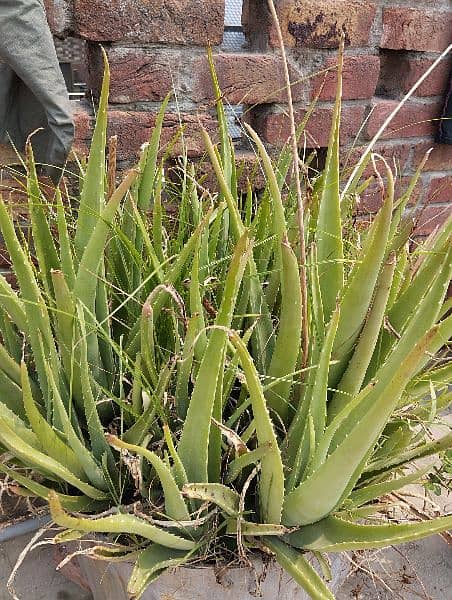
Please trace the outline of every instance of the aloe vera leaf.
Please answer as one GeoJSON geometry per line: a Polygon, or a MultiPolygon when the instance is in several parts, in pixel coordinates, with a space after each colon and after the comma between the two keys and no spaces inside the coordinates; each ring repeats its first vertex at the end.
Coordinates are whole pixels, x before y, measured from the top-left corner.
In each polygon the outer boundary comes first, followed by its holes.
{"type": "Polygon", "coordinates": [[[107,443],[104,436],[104,430],[99,416],[95,397],[94,396],[92,382],[90,376],[90,365],[88,361],[88,355],[86,327],[82,308],[79,305],[77,308],[78,322],[80,330],[80,338],[78,342],[80,346],[80,370],[84,407],[84,412],[91,444],[91,449],[94,456],[97,460],[101,460],[105,453],[108,457],[110,464],[114,464],[114,459],[110,447],[107,443]]]}
{"type": "Polygon", "coordinates": [[[53,395],[53,406],[67,440],[68,445],[72,448],[82,466],[84,472],[89,481],[97,488],[106,492],[107,487],[102,470],[83,440],[78,436],[74,428],[69,415],[66,409],[55,381],[53,373],[48,368],[48,375],[53,395]]]}
{"type": "Polygon", "coordinates": [[[157,411],[160,410],[165,392],[166,392],[175,366],[174,361],[169,364],[165,364],[161,370],[156,384],[154,393],[151,396],[151,401],[140,417],[137,420],[122,436],[123,440],[130,444],[140,445],[149,433],[157,411]]]}
{"type": "MultiPolygon", "coordinates": [[[[284,536],[289,530],[282,525],[278,525],[262,523],[256,523],[244,520],[240,520],[240,534],[243,536],[261,537],[259,536],[284,536]]],[[[234,519],[229,519],[227,523],[226,532],[227,535],[237,534],[238,530],[238,522],[234,519]]]]}
{"type": "Polygon", "coordinates": [[[22,398],[22,392],[21,387],[6,375],[4,371],[0,370],[0,397],[3,404],[21,418],[25,416],[22,398]]]}
{"type": "Polygon", "coordinates": [[[74,288],[74,295],[89,309],[94,313],[96,291],[98,283],[98,276],[109,228],[113,220],[115,214],[123,198],[127,193],[138,175],[137,171],[130,171],[112,195],[106,206],[96,218],[95,223],[89,231],[89,235],[85,241],[78,271],[76,277],[74,288]]]}
{"type": "MultiPolygon", "coordinates": [[[[32,429],[30,429],[22,418],[15,412],[7,406],[6,402],[2,401],[0,404],[0,419],[3,419],[10,429],[11,429],[30,446],[38,450],[42,450],[42,446],[38,438],[32,429]]],[[[20,397],[22,403],[22,390],[19,389],[20,397]]],[[[24,412],[24,417],[26,416],[24,412]]]]}
{"type": "Polygon", "coordinates": [[[157,257],[160,262],[163,262],[165,259],[163,251],[163,218],[162,203],[163,171],[163,167],[160,167],[157,172],[156,179],[156,188],[154,198],[152,217],[152,241],[157,257]]]}
{"type": "Polygon", "coordinates": [[[240,495],[232,489],[224,485],[217,483],[190,483],[185,485],[182,490],[182,493],[189,498],[206,502],[210,502],[221,508],[227,515],[236,517],[239,513],[240,495]]]}
{"type": "MultiPolygon", "coordinates": [[[[252,314],[259,315],[259,320],[253,338],[256,345],[256,355],[258,363],[260,367],[268,364],[273,348],[273,329],[268,306],[265,299],[254,259],[251,256],[247,270],[247,277],[250,281],[250,309],[252,314]]],[[[202,132],[205,145],[211,162],[221,191],[227,204],[230,215],[234,239],[238,240],[243,234],[245,229],[241,219],[237,204],[228,186],[221,166],[211,140],[207,132],[203,130],[202,132]]]]}
{"type": "Polygon", "coordinates": [[[441,517],[421,522],[397,524],[373,525],[365,525],[357,524],[332,516],[317,523],[305,527],[287,536],[289,543],[299,548],[325,552],[341,552],[354,550],[383,548],[421,539],[437,533],[443,532],[452,527],[452,516],[441,517]]]}
{"type": "Polygon", "coordinates": [[[263,521],[280,524],[284,494],[284,472],[278,443],[267,407],[261,383],[253,360],[241,338],[235,333],[231,333],[229,337],[239,353],[240,361],[245,375],[253,409],[253,413],[259,446],[270,445],[268,453],[261,458],[261,472],[259,486],[259,498],[263,521]]]}
{"type": "Polygon", "coordinates": [[[124,442],[116,437],[111,435],[107,435],[107,441],[115,448],[128,450],[143,457],[151,464],[160,480],[165,500],[165,510],[168,517],[176,521],[190,521],[190,516],[181,493],[171,472],[163,460],[154,453],[142,447],[124,442]]]}
{"type": "Polygon", "coordinates": [[[265,544],[275,555],[276,560],[283,568],[309,595],[314,600],[335,600],[334,596],[316,571],[299,551],[288,545],[276,537],[265,539],[265,544]]]}
{"type": "Polygon", "coordinates": [[[211,421],[218,381],[223,369],[224,350],[227,340],[226,328],[230,327],[241,281],[252,250],[252,244],[246,231],[237,243],[226,280],[222,302],[215,323],[218,327],[212,331],[205,354],[201,363],[191,398],[187,414],[178,448],[178,452],[186,470],[189,480],[200,482],[207,481],[208,459],[208,451],[211,421]]]}
{"type": "MultiPolygon", "coordinates": [[[[213,482],[217,482],[221,480],[222,442],[221,431],[218,427],[211,428],[209,436],[208,457],[208,481],[213,482]]],[[[222,370],[218,376],[212,412],[213,422],[221,423],[223,412],[223,390],[224,368],[226,349],[226,343],[222,350],[222,355],[220,359],[222,370]]]]}
{"type": "MultiPolygon", "coordinates": [[[[20,366],[12,357],[8,352],[3,344],[0,343],[0,370],[6,375],[15,383],[20,386],[21,384],[21,370],[20,366]]],[[[3,330],[2,335],[3,337],[3,330]]]]}
{"type": "Polygon", "coordinates": [[[413,473],[387,481],[362,487],[352,492],[347,500],[347,509],[349,501],[353,507],[358,507],[369,502],[377,499],[385,495],[393,492],[413,483],[419,482],[425,474],[426,474],[432,469],[432,465],[427,466],[429,467],[417,470],[413,473]]]}
{"type": "MultiPolygon", "coordinates": [[[[18,483],[24,488],[28,490],[36,497],[46,500],[51,489],[8,467],[4,464],[0,463],[0,472],[2,472],[18,483]]],[[[94,500],[86,496],[73,496],[57,493],[59,499],[64,509],[79,512],[89,512],[102,509],[106,504],[94,500]]]]}
{"type": "Polygon", "coordinates": [[[188,482],[186,473],[182,463],[174,445],[169,427],[165,424],[163,427],[164,438],[170,455],[173,461],[173,465],[172,470],[173,470],[174,478],[177,484],[180,489],[188,482]]]}
{"type": "Polygon", "coordinates": [[[281,277],[281,306],[278,332],[273,353],[267,375],[272,378],[284,378],[274,387],[265,393],[266,400],[270,408],[276,411],[283,421],[287,423],[289,419],[289,398],[293,380],[286,375],[295,371],[300,352],[302,325],[302,297],[297,258],[288,243],[282,242],[281,247],[282,270],[281,277]]]}
{"type": "Polygon", "coordinates": [[[309,268],[311,284],[311,291],[312,313],[315,326],[316,334],[319,343],[322,343],[325,335],[325,320],[322,299],[319,276],[318,254],[316,245],[312,242],[311,247],[311,258],[309,268]]]}
{"type": "Polygon", "coordinates": [[[75,308],[72,295],[69,289],[64,273],[58,270],[51,273],[53,284],[56,307],[55,315],[56,319],[56,335],[62,362],[68,381],[69,387],[78,407],[83,408],[83,396],[81,383],[80,362],[80,349],[78,345],[75,345],[74,334],[76,330],[75,315],[75,308]]]}
{"type": "Polygon", "coordinates": [[[184,342],[184,349],[177,366],[177,374],[175,400],[177,413],[180,419],[186,418],[189,402],[189,391],[188,387],[190,382],[190,376],[192,371],[194,350],[196,335],[198,331],[198,317],[196,316],[189,319],[188,324],[187,331],[184,342]]]}
{"type": "Polygon", "coordinates": [[[389,321],[396,331],[401,332],[409,321],[422,299],[428,291],[432,280],[432,275],[438,272],[441,268],[450,243],[448,243],[439,250],[431,254],[428,258],[429,268],[423,270],[414,277],[406,291],[399,296],[388,315],[389,321]]]}
{"type": "Polygon", "coordinates": [[[386,471],[401,467],[418,459],[428,457],[449,449],[452,447],[452,432],[436,440],[416,447],[401,453],[397,456],[392,457],[389,459],[384,459],[370,463],[364,470],[365,473],[376,473],[382,471],[386,471]]]}
{"type": "Polygon", "coordinates": [[[430,384],[433,384],[437,392],[438,392],[447,387],[452,379],[452,361],[443,366],[433,369],[425,371],[418,375],[411,384],[407,388],[407,392],[410,397],[421,398],[430,392],[430,384]]]}
{"type": "Polygon", "coordinates": [[[24,407],[26,412],[27,418],[43,449],[45,449],[49,456],[57,460],[77,477],[83,481],[85,477],[85,473],[77,456],[71,448],[61,440],[55,431],[47,422],[41,414],[37,406],[33,397],[28,374],[24,361],[21,365],[21,383],[24,407]]]}
{"type": "MultiPolygon", "coordinates": [[[[181,275],[196,247],[197,243],[209,221],[212,211],[208,210],[201,223],[193,233],[178,255],[173,265],[165,275],[164,280],[165,284],[174,286],[180,279],[181,275]]],[[[141,324],[141,316],[133,326],[127,341],[127,352],[130,353],[139,349],[140,332],[141,324]]],[[[156,320],[167,300],[167,294],[160,294],[154,305],[154,317],[156,320]]]]}
{"type": "Polygon", "coordinates": [[[20,300],[17,294],[6,280],[2,273],[0,275],[0,297],[2,308],[12,320],[19,330],[26,333],[28,332],[28,328],[27,319],[22,300],[20,300]]]}
{"type": "Polygon", "coordinates": [[[28,205],[30,214],[34,246],[39,266],[39,269],[47,294],[51,294],[52,288],[50,274],[51,270],[60,267],[60,262],[56,249],[53,236],[49,226],[49,221],[43,206],[48,210],[47,202],[41,192],[39,185],[33,153],[32,145],[28,142],[26,150],[27,158],[27,187],[28,205]]]}
{"type": "Polygon", "coordinates": [[[45,364],[50,359],[55,365],[56,359],[56,351],[48,311],[41,293],[28,257],[22,247],[14,230],[13,223],[1,198],[0,201],[0,225],[7,248],[20,286],[23,305],[25,310],[27,326],[26,330],[29,336],[43,397],[47,398],[48,385],[45,372],[45,364]],[[44,347],[47,355],[42,351],[40,334],[44,342],[44,347]]]}
{"type": "MultiPolygon", "coordinates": [[[[144,157],[142,173],[139,181],[138,198],[138,208],[142,213],[146,213],[150,209],[155,182],[156,169],[162,129],[166,110],[170,99],[172,95],[172,90],[164,99],[159,110],[149,143],[146,148],[144,157]]],[[[136,249],[139,250],[138,244],[136,249]]]]}
{"type": "Polygon", "coordinates": [[[283,523],[287,525],[296,525],[309,524],[322,519],[333,511],[349,493],[364,469],[365,464],[389,417],[396,406],[402,392],[428,347],[431,338],[437,332],[433,327],[407,356],[399,366],[395,375],[387,381],[379,382],[365,398],[367,409],[361,419],[355,420],[354,425],[322,465],[305,481],[285,497],[283,523]]]}
{"type": "Polygon", "coordinates": [[[56,192],[57,222],[60,256],[60,265],[61,269],[65,275],[68,285],[72,290],[75,280],[74,262],[65,211],[65,208],[62,201],[61,191],[57,187],[56,192]]]}
{"type": "Polygon", "coordinates": [[[59,526],[67,528],[89,533],[113,533],[137,535],[169,548],[184,550],[191,550],[194,546],[194,542],[175,535],[164,530],[142,519],[130,514],[118,514],[110,516],[90,519],[73,517],[65,512],[62,507],[55,492],[51,491],[48,496],[48,500],[52,518],[59,526]]]}
{"type": "Polygon", "coordinates": [[[186,551],[172,549],[156,544],[151,545],[140,553],[135,565],[128,583],[127,591],[131,598],[139,599],[148,587],[164,570],[178,567],[188,561],[190,556],[186,551]]]}
{"type": "Polygon", "coordinates": [[[106,54],[102,47],[104,63],[104,74],[95,127],[92,139],[89,157],[83,179],[75,238],[75,246],[79,259],[82,257],[94,230],[98,224],[99,217],[104,206],[106,170],[105,161],[105,153],[107,133],[108,109],[108,100],[110,80],[110,71],[106,54]]]}
{"type": "Polygon", "coordinates": [[[256,464],[271,450],[271,445],[268,443],[257,446],[259,447],[238,457],[229,463],[225,482],[228,484],[232,483],[241,473],[248,466],[256,464]]]}
{"type": "Polygon", "coordinates": [[[329,421],[349,403],[359,391],[365,378],[366,372],[376,347],[384,316],[390,290],[395,267],[395,262],[393,256],[383,268],[376,287],[375,295],[364,326],[355,347],[352,357],[349,362],[346,370],[328,407],[328,417],[329,421]]]}
{"type": "Polygon", "coordinates": [[[13,451],[15,456],[21,460],[26,464],[39,469],[72,485],[91,498],[98,500],[102,500],[107,497],[103,492],[82,481],[60,463],[30,445],[8,426],[5,420],[1,417],[0,422],[0,441],[13,451]]]}
{"type": "Polygon", "coordinates": [[[202,303],[201,292],[202,288],[199,274],[200,262],[201,240],[200,238],[198,241],[197,247],[194,252],[191,274],[189,293],[190,309],[192,319],[196,319],[197,329],[197,340],[194,349],[194,354],[197,360],[201,361],[207,346],[207,335],[205,329],[205,325],[204,312],[202,303]]]}
{"type": "Polygon", "coordinates": [[[327,328],[325,339],[320,354],[317,368],[310,396],[310,406],[309,411],[313,421],[315,446],[317,446],[324,432],[326,424],[327,412],[328,377],[332,355],[332,351],[339,324],[341,313],[341,308],[339,304],[332,314],[330,322],[327,328]]]}
{"type": "Polygon", "coordinates": [[[387,177],[388,183],[385,201],[373,223],[368,233],[369,237],[361,260],[352,271],[345,287],[343,295],[340,301],[341,309],[341,317],[333,349],[333,356],[339,360],[338,364],[332,366],[330,373],[330,386],[335,388],[344,371],[352,349],[359,335],[368,311],[373,296],[376,283],[385,255],[393,206],[394,190],[394,181],[391,171],[387,167],[387,177]]]}
{"type": "Polygon", "coordinates": [[[342,61],[340,61],[335,104],[322,186],[315,236],[320,267],[319,276],[325,319],[329,321],[335,308],[337,299],[343,288],[344,280],[342,227],[339,183],[340,185],[339,136],[340,129],[341,111],[342,77],[342,61]]]}

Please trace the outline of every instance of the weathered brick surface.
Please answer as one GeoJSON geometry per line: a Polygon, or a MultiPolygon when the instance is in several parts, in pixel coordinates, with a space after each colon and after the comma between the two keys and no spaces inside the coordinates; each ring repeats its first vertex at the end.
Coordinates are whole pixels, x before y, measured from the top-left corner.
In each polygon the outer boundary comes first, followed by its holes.
{"type": "MultiPolygon", "coordinates": [[[[376,13],[376,7],[374,3],[360,0],[319,0],[315,2],[308,0],[281,0],[277,5],[277,10],[283,33],[285,44],[291,47],[332,48],[338,47],[340,36],[344,33],[347,46],[364,46],[368,43],[371,29],[376,13]]],[[[278,47],[278,40],[275,26],[270,24],[270,44],[278,47]]],[[[253,28],[251,16],[248,16],[248,27],[253,28]]],[[[260,27],[259,22],[253,26],[260,27]]]]}
{"type": "MultiPolygon", "coordinates": [[[[405,140],[396,142],[390,141],[375,144],[373,151],[384,158],[392,168],[395,173],[402,174],[406,174],[413,145],[405,140]]],[[[349,169],[354,166],[359,159],[366,150],[367,146],[362,145],[354,147],[352,150],[345,148],[343,149],[341,155],[341,166],[345,169],[349,169]]],[[[369,165],[364,172],[364,177],[369,177],[374,175],[373,165],[369,165]]]]}
{"type": "MultiPolygon", "coordinates": [[[[276,146],[282,146],[290,136],[290,123],[286,114],[280,113],[271,113],[257,116],[253,125],[267,143],[276,146]]],[[[317,108],[313,112],[306,126],[305,135],[301,137],[300,144],[309,147],[327,147],[333,112],[333,108],[317,108]]],[[[344,107],[342,113],[341,144],[347,144],[352,142],[360,129],[364,113],[364,107],[357,105],[344,107]]],[[[295,113],[296,122],[301,123],[306,114],[306,110],[300,110],[295,113]]]]}
{"type": "Polygon", "coordinates": [[[435,203],[451,203],[451,209],[452,207],[452,176],[445,177],[441,176],[442,177],[436,177],[430,181],[430,185],[427,192],[428,200],[435,203]]]}
{"type": "MultiPolygon", "coordinates": [[[[383,139],[425,136],[433,135],[438,126],[438,121],[442,112],[442,104],[438,102],[420,103],[408,103],[403,107],[391,122],[382,136],[383,139]]],[[[398,104],[398,101],[388,100],[378,100],[374,104],[365,129],[366,135],[370,139],[376,134],[380,127],[398,104]]]]}
{"type": "MultiPolygon", "coordinates": [[[[382,207],[384,196],[380,186],[376,180],[361,194],[357,207],[358,214],[375,213],[382,207]]],[[[406,192],[411,181],[411,177],[406,176],[396,178],[395,185],[395,199],[397,200],[406,192]]],[[[422,180],[419,180],[416,185],[412,193],[410,200],[410,204],[416,203],[419,199],[423,191],[423,185],[422,180]]]]}
{"type": "Polygon", "coordinates": [[[83,105],[77,105],[76,109],[74,110],[73,115],[75,126],[75,138],[73,146],[73,150],[77,155],[84,156],[88,154],[92,132],[91,121],[91,114],[87,106],[83,105]]]}
{"type": "Polygon", "coordinates": [[[440,144],[435,144],[433,140],[428,140],[428,141],[417,143],[414,148],[414,155],[413,160],[414,166],[419,165],[428,150],[433,150],[430,154],[425,168],[430,171],[452,170],[452,145],[440,144]]]}
{"type": "MultiPolygon", "coordinates": [[[[112,48],[107,50],[111,73],[110,96],[110,103],[131,103],[139,101],[162,101],[175,84],[177,88],[184,59],[182,53],[165,50],[156,51],[137,48],[112,48]]],[[[99,45],[91,45],[89,52],[89,84],[95,95],[99,95],[103,76],[103,63],[99,45]]]]}
{"type": "Polygon", "coordinates": [[[435,229],[443,224],[449,216],[451,212],[451,206],[442,206],[428,205],[423,208],[418,215],[414,234],[418,236],[426,236],[432,233],[435,229]]]}
{"type": "MultiPolygon", "coordinates": [[[[343,99],[369,99],[374,95],[379,76],[380,68],[380,57],[373,55],[359,55],[357,56],[346,56],[344,60],[343,75],[343,99]]],[[[336,94],[337,76],[337,57],[330,57],[324,62],[323,69],[329,69],[328,73],[321,73],[311,81],[311,96],[314,100],[320,92],[319,100],[333,100],[336,94]]]]}
{"type": "MultiPolygon", "coordinates": [[[[118,135],[118,160],[135,160],[142,145],[148,141],[156,122],[156,113],[112,110],[110,114],[110,119],[108,135],[118,135]]],[[[201,115],[166,113],[162,131],[162,152],[170,142],[172,142],[182,127],[184,132],[184,145],[190,157],[198,157],[204,154],[205,150],[201,134],[201,127],[207,130],[215,140],[217,128],[216,120],[208,115],[201,115]]],[[[183,146],[178,141],[172,148],[172,156],[180,154],[183,146]]]]}
{"type": "Polygon", "coordinates": [[[209,0],[208,7],[203,0],[74,0],[74,22],[76,32],[81,36],[94,41],[131,41],[143,44],[148,43],[215,45],[221,43],[224,26],[224,0],[209,0]]]}
{"type": "MultiPolygon", "coordinates": [[[[421,57],[414,58],[399,55],[399,53],[392,52],[382,56],[381,63],[381,70],[379,86],[379,93],[396,98],[405,95],[433,64],[434,60],[429,58],[421,57]]],[[[443,95],[447,88],[452,67],[452,59],[442,61],[419,87],[414,94],[419,97],[443,95]]]]}
{"type": "Polygon", "coordinates": [[[439,52],[443,51],[452,42],[452,11],[436,12],[427,9],[423,10],[406,7],[386,8],[383,13],[383,33],[381,43],[381,48],[439,52]]]}
{"type": "MultiPolygon", "coordinates": [[[[287,101],[286,85],[284,76],[282,59],[278,56],[273,54],[256,54],[234,53],[215,55],[214,60],[220,86],[225,99],[232,104],[258,104],[287,101]]],[[[211,76],[208,65],[207,59],[202,57],[194,65],[193,70],[195,81],[193,99],[199,101],[214,98],[211,76]]],[[[291,68],[292,93],[294,101],[301,99],[306,84],[301,82],[303,74],[291,68]]]]}
{"type": "Polygon", "coordinates": [[[71,0],[44,0],[44,4],[46,9],[47,17],[50,28],[53,34],[57,36],[64,36],[70,29],[72,25],[72,19],[71,0]]]}

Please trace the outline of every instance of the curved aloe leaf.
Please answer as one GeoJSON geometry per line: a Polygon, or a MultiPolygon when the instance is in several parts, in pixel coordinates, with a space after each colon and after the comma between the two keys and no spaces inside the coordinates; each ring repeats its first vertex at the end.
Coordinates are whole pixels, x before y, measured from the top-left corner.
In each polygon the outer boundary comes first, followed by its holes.
{"type": "Polygon", "coordinates": [[[269,407],[276,411],[282,420],[287,423],[289,416],[289,398],[292,385],[292,378],[286,375],[296,370],[297,361],[300,354],[302,323],[302,297],[297,258],[287,242],[281,242],[281,305],[279,326],[274,349],[268,371],[267,376],[272,379],[284,378],[265,394],[269,407]]]}
{"type": "Polygon", "coordinates": [[[166,547],[181,550],[190,550],[195,546],[194,542],[175,535],[160,528],[142,519],[130,514],[118,514],[110,516],[90,519],[74,517],[66,513],[63,509],[56,493],[52,491],[48,495],[48,500],[52,518],[56,524],[66,528],[89,533],[109,533],[138,535],[166,547]]]}
{"type": "Polygon", "coordinates": [[[76,232],[75,237],[75,246],[80,259],[96,226],[104,204],[106,171],[105,162],[105,153],[107,132],[108,110],[108,100],[110,80],[110,71],[106,54],[102,48],[104,64],[104,75],[100,99],[97,114],[96,123],[91,144],[90,153],[84,177],[83,187],[81,193],[76,232]]]}
{"type": "Polygon", "coordinates": [[[181,550],[171,549],[157,544],[153,544],[141,552],[137,560],[128,583],[128,593],[132,599],[139,600],[147,588],[164,570],[180,566],[189,560],[191,554],[181,550]]]}
{"type": "Polygon", "coordinates": [[[309,595],[314,600],[335,600],[333,595],[324,582],[315,570],[301,553],[275,537],[276,538],[266,538],[264,543],[275,555],[276,560],[309,595]]]}
{"type": "Polygon", "coordinates": [[[315,236],[319,266],[319,278],[324,312],[326,321],[329,321],[336,305],[337,299],[341,292],[344,284],[343,248],[340,191],[340,167],[339,154],[342,86],[342,59],[340,59],[338,71],[336,97],[325,168],[322,181],[322,187],[315,236]]]}
{"type": "Polygon", "coordinates": [[[383,320],[390,290],[395,267],[395,261],[393,256],[383,268],[376,288],[375,295],[367,319],[346,370],[328,407],[328,416],[330,420],[346,406],[360,390],[377,343],[383,320]]]}
{"type": "Polygon", "coordinates": [[[259,445],[265,445],[270,446],[269,450],[261,459],[261,472],[259,484],[259,499],[262,519],[266,522],[280,524],[284,494],[284,471],[277,439],[265,400],[263,389],[253,360],[242,340],[237,333],[231,333],[230,338],[237,350],[246,379],[252,405],[255,425],[259,445]]]}
{"type": "Polygon", "coordinates": [[[399,367],[395,376],[381,386],[377,385],[364,399],[368,411],[359,420],[355,420],[354,426],[321,466],[305,481],[285,498],[283,523],[287,525],[298,525],[314,523],[324,518],[339,506],[357,481],[372,450],[386,423],[397,404],[402,392],[428,347],[430,340],[437,332],[434,327],[411,352],[399,367]]]}
{"type": "Polygon", "coordinates": [[[239,508],[240,498],[239,494],[230,488],[224,485],[216,483],[190,483],[183,486],[182,493],[191,499],[200,500],[213,503],[223,510],[228,516],[237,516],[239,512],[239,508]]]}
{"type": "Polygon", "coordinates": [[[71,448],[63,442],[52,427],[45,420],[37,406],[33,397],[26,365],[22,361],[21,368],[21,380],[23,396],[23,401],[28,420],[32,429],[49,456],[60,462],[80,479],[84,479],[85,475],[81,464],[77,456],[71,448]]]}
{"type": "Polygon", "coordinates": [[[339,552],[364,549],[376,549],[417,540],[445,531],[452,527],[452,516],[441,517],[422,522],[412,523],[377,525],[362,525],[353,523],[332,516],[310,526],[306,526],[295,532],[288,535],[287,539],[290,544],[299,548],[324,552],[339,552]]]}
{"type": "Polygon", "coordinates": [[[112,435],[107,435],[107,441],[115,448],[128,450],[145,458],[152,466],[155,470],[161,482],[165,500],[165,510],[168,517],[176,521],[189,521],[190,517],[185,502],[169,468],[164,461],[154,453],[140,446],[126,443],[112,435]]]}
{"type": "Polygon", "coordinates": [[[0,441],[13,452],[20,459],[26,464],[38,469],[54,477],[57,477],[75,487],[91,498],[98,500],[103,500],[107,496],[102,492],[81,480],[60,463],[42,452],[31,446],[18,436],[16,432],[9,428],[4,419],[0,419],[0,441]]]}
{"type": "Polygon", "coordinates": [[[217,328],[212,331],[204,357],[200,366],[196,382],[192,394],[178,449],[178,453],[184,465],[189,480],[200,482],[207,481],[208,459],[208,452],[210,433],[211,419],[213,412],[217,387],[219,379],[222,375],[224,350],[226,346],[227,336],[225,329],[230,327],[241,281],[253,246],[246,231],[237,244],[226,281],[221,305],[216,321],[217,328]]]}

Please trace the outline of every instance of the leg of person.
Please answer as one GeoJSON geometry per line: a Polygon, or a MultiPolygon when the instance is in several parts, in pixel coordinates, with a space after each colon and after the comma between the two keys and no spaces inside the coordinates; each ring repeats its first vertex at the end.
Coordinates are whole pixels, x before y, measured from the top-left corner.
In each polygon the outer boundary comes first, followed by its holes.
{"type": "Polygon", "coordinates": [[[52,36],[47,21],[44,6],[42,0],[0,0],[0,57],[16,74],[42,106],[45,112],[48,128],[46,136],[40,136],[40,141],[36,150],[38,160],[46,165],[47,173],[55,180],[59,179],[60,169],[66,161],[73,139],[74,130],[70,106],[65,84],[58,62],[52,36]]]}

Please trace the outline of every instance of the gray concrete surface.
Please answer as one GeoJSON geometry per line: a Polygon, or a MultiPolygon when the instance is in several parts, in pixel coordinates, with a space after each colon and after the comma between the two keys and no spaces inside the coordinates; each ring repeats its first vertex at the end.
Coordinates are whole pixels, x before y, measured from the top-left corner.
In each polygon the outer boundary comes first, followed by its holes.
{"type": "MultiPolygon", "coordinates": [[[[50,546],[41,546],[28,555],[17,574],[15,582],[15,592],[19,600],[91,600],[92,595],[69,581],[61,574],[55,570],[54,549],[50,546]]],[[[12,597],[7,589],[7,581],[18,558],[32,536],[24,536],[0,545],[0,600],[11,600],[12,597]]]]}

